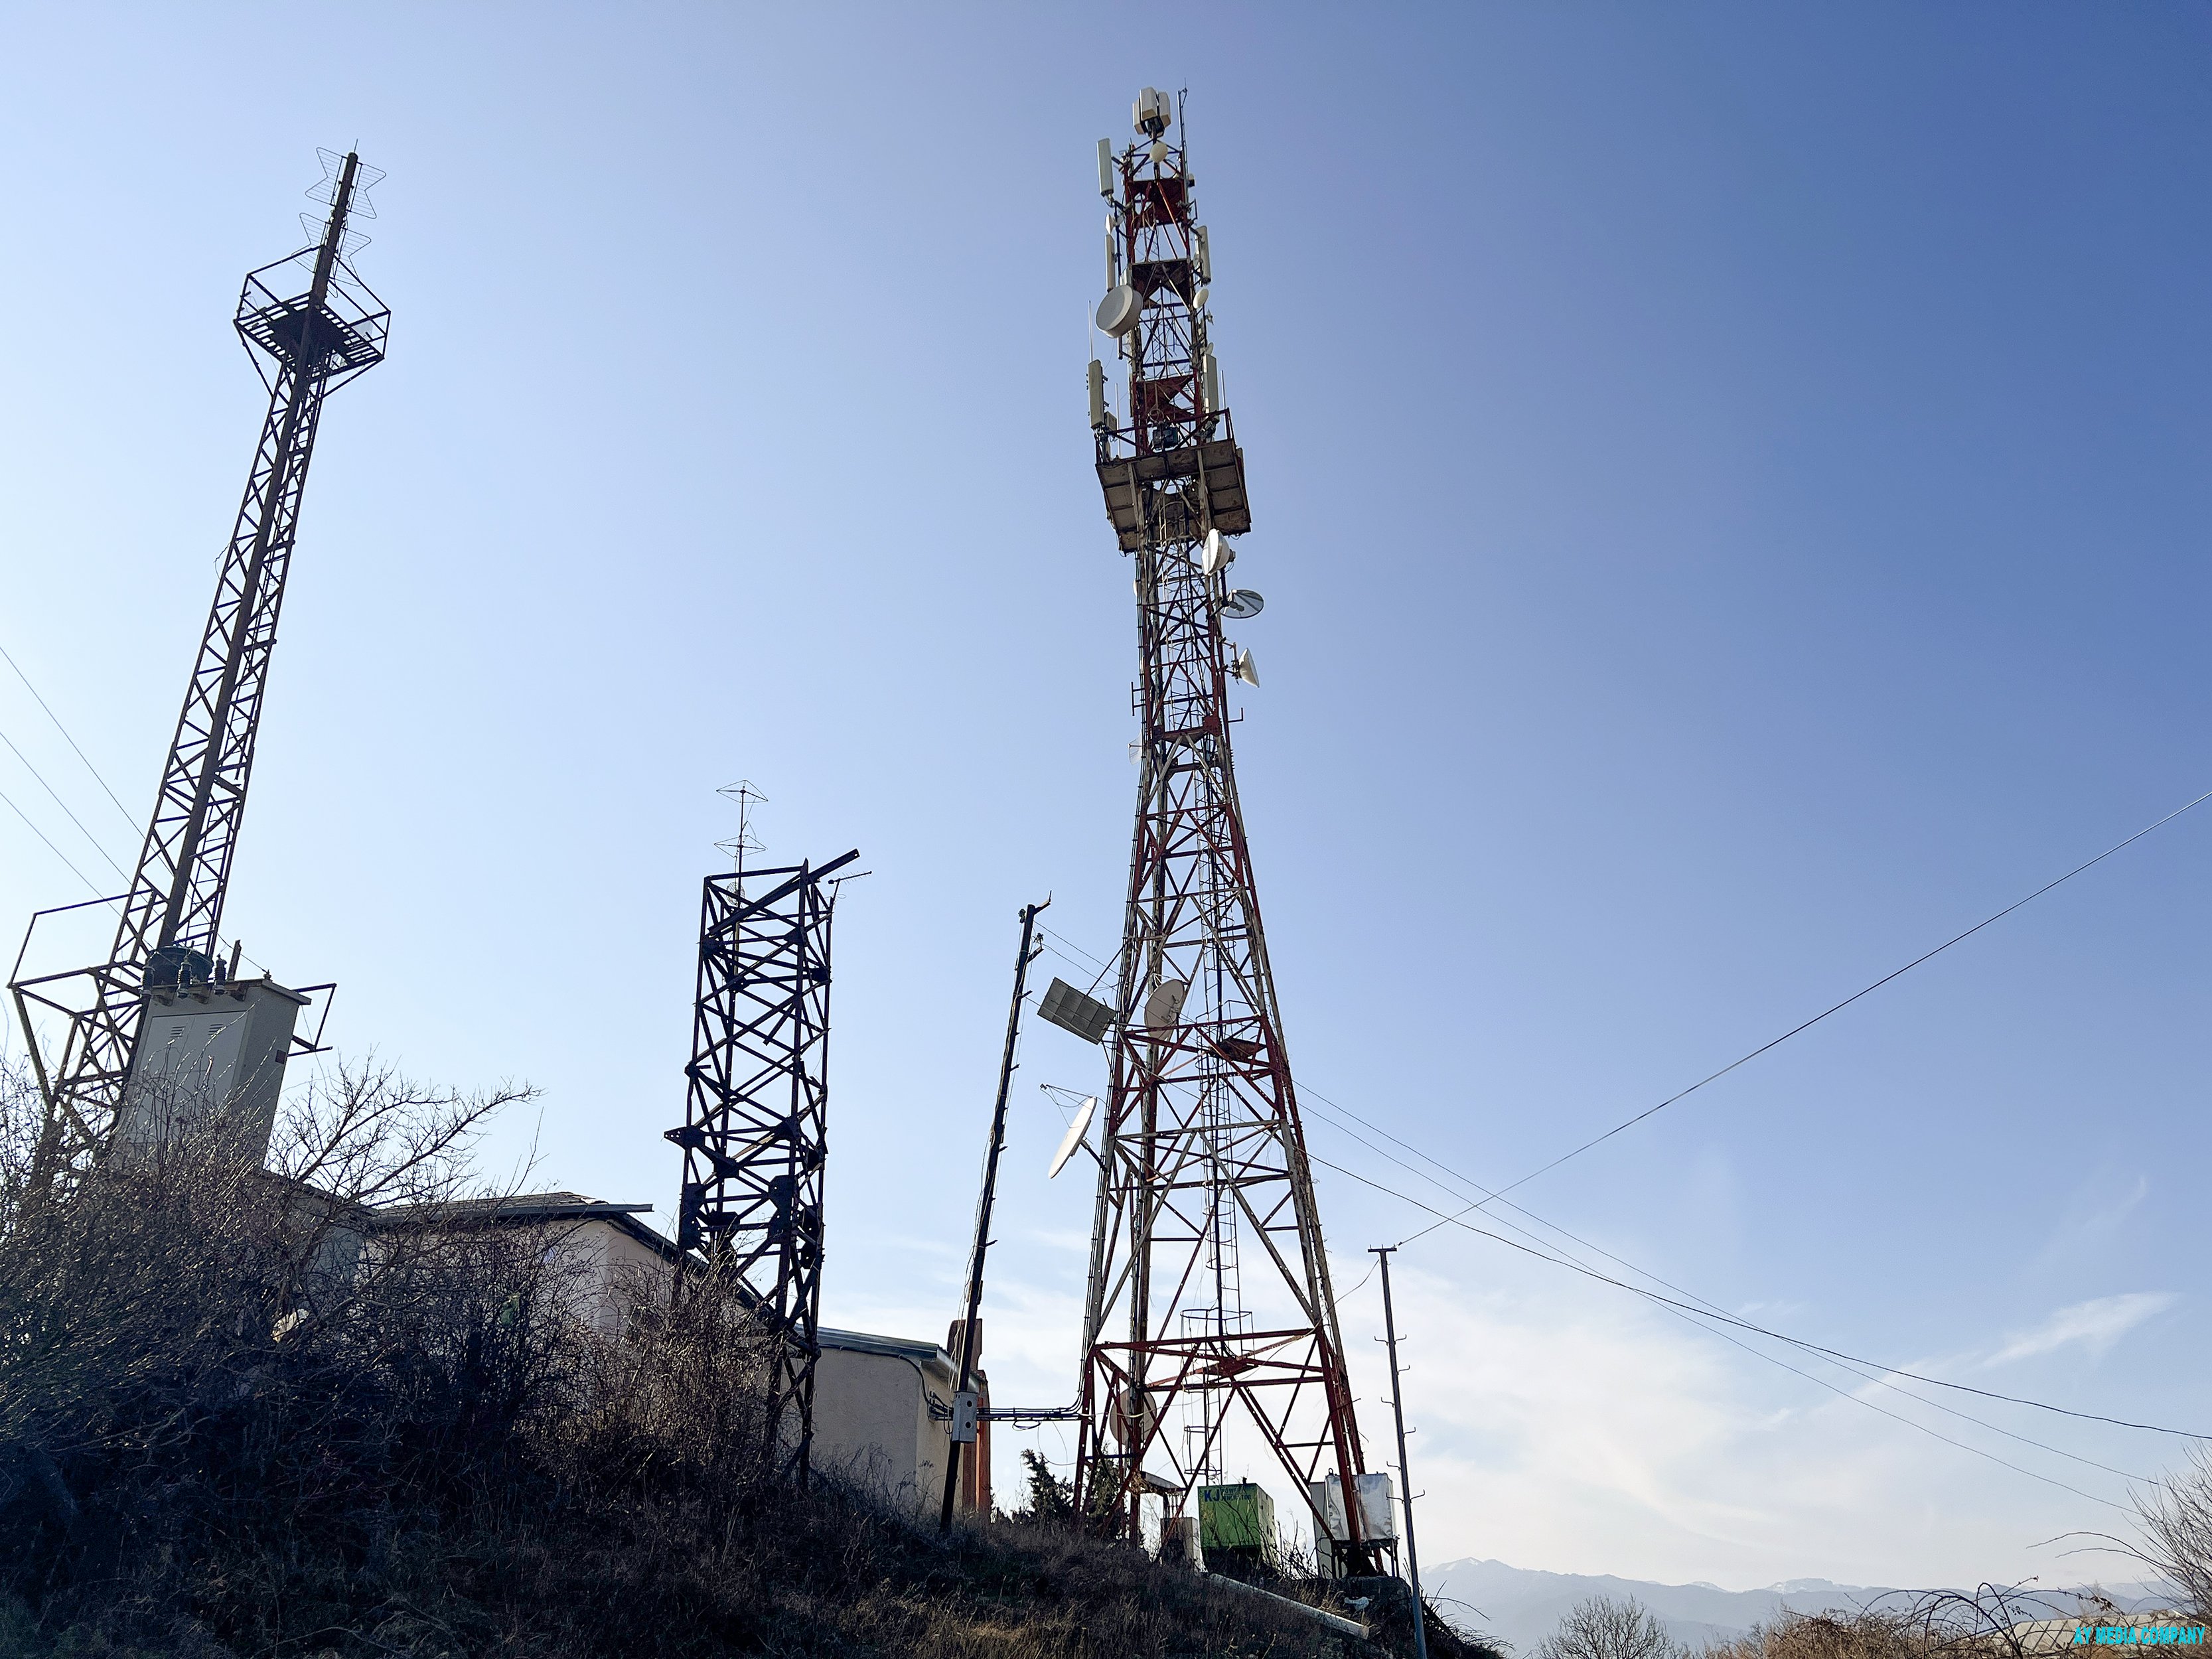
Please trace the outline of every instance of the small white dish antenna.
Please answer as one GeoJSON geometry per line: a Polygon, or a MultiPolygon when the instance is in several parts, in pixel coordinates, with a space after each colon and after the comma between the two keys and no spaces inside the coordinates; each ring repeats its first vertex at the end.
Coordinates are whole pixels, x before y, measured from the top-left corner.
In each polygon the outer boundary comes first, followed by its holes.
{"type": "Polygon", "coordinates": [[[1123,1396],[1109,1416],[1109,1428],[1115,1439],[1122,1445],[1132,1447],[1149,1442],[1158,1426],[1158,1409],[1150,1400],[1142,1395],[1123,1396]]]}
{"type": "Polygon", "coordinates": [[[1096,324],[1099,330],[1116,338],[1125,336],[1136,327],[1141,317],[1142,304],[1135,290],[1126,283],[1114,287],[1100,302],[1095,315],[1096,324]]]}
{"type": "Polygon", "coordinates": [[[1232,672],[1237,679],[1256,688],[1260,684],[1253,656],[1249,649],[1240,648],[1237,654],[1232,672]]]}
{"type": "Polygon", "coordinates": [[[1061,1141],[1049,1165],[1047,1178],[1050,1181],[1057,1176],[1083,1143],[1098,1103],[1096,1096],[1085,1098],[1061,1141]]]}
{"type": "Polygon", "coordinates": [[[1178,1018],[1188,993],[1188,985],[1184,981],[1164,981],[1149,994],[1144,1006],[1141,1024],[1147,1029],[1158,1032],[1171,1030],[1178,1018]]]}
{"type": "Polygon", "coordinates": [[[1202,312],[1206,310],[1210,294],[1210,288],[1201,285],[1196,291],[1191,301],[1191,308],[1195,312],[1202,312]]]}
{"type": "Polygon", "coordinates": [[[1156,140],[1149,149],[1148,158],[1156,167],[1164,165],[1168,158],[1168,148],[1162,140],[1156,140]]]}
{"type": "Polygon", "coordinates": [[[1255,590],[1239,588],[1232,591],[1223,605],[1224,614],[1240,620],[1257,616],[1264,608],[1264,598],[1255,590]]]}
{"type": "Polygon", "coordinates": [[[1204,574],[1210,576],[1234,562],[1237,550],[1224,540],[1218,530],[1209,529],[1203,543],[1201,556],[1201,568],[1204,574]]]}

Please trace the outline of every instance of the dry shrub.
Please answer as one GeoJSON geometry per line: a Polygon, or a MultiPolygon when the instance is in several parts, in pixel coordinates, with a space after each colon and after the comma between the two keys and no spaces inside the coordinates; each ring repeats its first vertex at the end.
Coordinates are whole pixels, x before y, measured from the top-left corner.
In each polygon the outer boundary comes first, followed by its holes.
{"type": "MultiPolygon", "coordinates": [[[[0,1175],[0,1583],[53,1624],[90,1620],[148,1639],[170,1629],[237,1626],[237,1635],[272,1636],[251,1610],[270,1595],[342,1604],[345,1563],[375,1556],[408,1505],[441,1504],[497,1486],[516,1431],[563,1404],[568,1340],[543,1261],[514,1231],[489,1225],[386,1226],[364,1200],[394,1194],[422,1203],[457,1197],[468,1142],[508,1094],[468,1098],[417,1091],[374,1068],[346,1073],[311,1097],[279,1144],[276,1162],[323,1176],[317,1187],[245,1161],[219,1122],[172,1114],[179,1132],[159,1144],[111,1153],[59,1195],[33,1188],[21,1164],[0,1175]]],[[[19,1073],[0,1081],[0,1152],[25,1146],[36,1096],[19,1073]]]]}
{"type": "Polygon", "coordinates": [[[529,1656],[533,1659],[702,1659],[729,1654],[1278,1658],[1384,1651],[1063,1528],[970,1529],[947,1538],[821,1482],[803,1493],[781,1482],[761,1401],[772,1341],[731,1283],[640,1287],[619,1329],[583,1316],[572,1257],[544,1228],[503,1224],[467,1175],[470,1143],[506,1095],[457,1097],[358,1068],[313,1096],[287,1125],[270,1171],[242,1166],[220,1135],[191,1136],[93,1169],[66,1201],[37,1199],[24,1177],[37,1109],[23,1079],[0,1074],[0,1653],[273,1659],[529,1656]]]}
{"type": "Polygon", "coordinates": [[[1707,1647],[1703,1659],[1923,1659],[1932,1650],[1917,1627],[1905,1613],[1863,1610],[1848,1615],[1788,1613],[1774,1621],[1756,1626],[1740,1638],[1707,1647]]]}
{"type": "Polygon", "coordinates": [[[1703,1659],[2025,1659],[2035,1650],[2028,1627],[2044,1621],[2071,1618],[2086,1610],[2072,1595],[2061,1600],[2015,1588],[1984,1584],[1973,1592],[1936,1591],[1899,1596],[1848,1614],[1786,1614],[1740,1638],[1708,1647],[1703,1659]]]}

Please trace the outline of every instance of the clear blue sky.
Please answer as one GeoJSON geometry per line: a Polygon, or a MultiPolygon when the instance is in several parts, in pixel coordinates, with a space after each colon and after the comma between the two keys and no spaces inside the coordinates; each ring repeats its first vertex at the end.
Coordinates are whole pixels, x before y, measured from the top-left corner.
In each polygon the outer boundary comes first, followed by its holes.
{"type": "MultiPolygon", "coordinates": [[[[1143,83],[1188,88],[1224,368],[1256,505],[1239,577],[1267,593],[1239,763],[1292,1050],[1305,1085],[1487,1183],[1510,1181],[1782,1030],[2212,786],[2205,654],[2212,21],[2185,6],[1449,7],[456,7],[19,9],[0,65],[0,635],[138,817],[148,806],[262,402],[227,321],[241,271],[288,250],[321,144],[388,170],[360,270],[394,307],[391,361],[332,402],[312,481],[228,922],[282,976],[342,981],[335,1038],[455,1085],[527,1078],[544,1093],[490,1148],[505,1168],[535,1143],[542,1180],[629,1201],[672,1199],[698,882],[733,824],[716,786],[754,779],[771,854],[865,854],[839,920],[830,1319],[933,1334],[952,1316],[1019,902],[1050,891],[1066,939],[1109,951],[1127,850],[1132,601],[1090,471],[1081,386],[1100,265],[1092,150],[1143,83]]],[[[1516,1195],[1541,1215],[1717,1303],[1836,1347],[2081,1408],[2212,1430],[2204,1251],[2210,804],[1955,951],[1516,1195]]],[[[1403,1258],[1429,1553],[1742,1586],[1799,1575],[1903,1583],[2100,1570],[2039,1540],[2117,1523],[2126,1481],[1884,1394],[1878,1403],[2090,1495],[2080,1498],[1930,1438],[1601,1286],[1449,1231],[1403,1258]]],[[[1088,1195],[1038,1178],[1060,1122],[1035,1083],[1097,1086],[1096,1054],[1046,1028],[1026,1044],[990,1318],[1000,1398],[1066,1397],[1088,1195]]],[[[137,837],[3,672],[0,726],[125,863],[137,837]]],[[[1346,1287],[1420,1215],[1324,1170],[1323,1212],[1346,1287]]],[[[1975,1405],[1995,1425],[2136,1474],[2172,1463],[2176,1443],[1975,1405]]],[[[84,894],[67,868],[0,811],[0,922],[84,894]]],[[[11,753],[0,785],[97,882],[112,875],[11,753]]],[[[1316,1153],[1398,1188],[1414,1179],[1317,1120],[1316,1153]]],[[[1353,1347],[1381,1328],[1371,1284],[1346,1297],[1353,1347]]],[[[1371,1437],[1382,1376],[1362,1352],[1371,1437]]]]}

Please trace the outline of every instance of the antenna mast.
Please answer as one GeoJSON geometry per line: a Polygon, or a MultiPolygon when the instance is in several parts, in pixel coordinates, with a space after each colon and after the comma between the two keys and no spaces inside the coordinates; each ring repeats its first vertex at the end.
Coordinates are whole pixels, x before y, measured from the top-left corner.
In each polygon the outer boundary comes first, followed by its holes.
{"type": "Polygon", "coordinates": [[[234,323],[270,393],[268,410],[140,855],[106,963],[12,985],[48,1108],[33,1181],[47,1185],[103,1148],[123,1109],[149,998],[207,991],[228,977],[219,958],[219,931],[231,864],[245,805],[261,709],[303,494],[324,400],[330,391],[382,361],[390,313],[347,264],[353,219],[374,216],[363,194],[382,174],[325,151],[326,178],[313,193],[329,207],[310,246],[246,277],[234,323]],[[50,1066],[33,1036],[26,1000],[67,1016],[67,1036],[50,1066]],[[76,1007],[53,1000],[62,981],[88,981],[76,1007]]]}
{"type": "Polygon", "coordinates": [[[1147,87],[1133,109],[1138,138],[1117,154],[1101,140],[1098,182],[1108,207],[1107,292],[1096,319],[1127,365],[1126,425],[1109,406],[1103,365],[1091,364],[1090,390],[1098,475],[1121,549],[1134,557],[1139,659],[1140,772],[1085,1323],[1077,1503],[1088,1524],[1138,1540],[1146,1492],[1164,1495],[1172,1518],[1188,1510],[1193,1486],[1219,1476],[1226,1420],[1244,1417],[1313,1512],[1316,1540],[1343,1568],[1371,1571],[1376,1553],[1354,1496],[1364,1465],[1316,1205],[1264,936],[1231,750],[1230,681],[1258,684],[1250,655],[1225,639],[1222,618],[1255,614],[1259,598],[1228,586],[1229,537],[1250,528],[1243,467],[1209,340],[1210,246],[1195,216],[1187,136],[1165,96],[1147,87]],[[1246,1309],[1237,1249],[1240,1233],[1255,1243],[1262,1317],[1246,1309]],[[1179,1407],[1183,1419],[1180,1450],[1167,1425],[1179,1407]]]}

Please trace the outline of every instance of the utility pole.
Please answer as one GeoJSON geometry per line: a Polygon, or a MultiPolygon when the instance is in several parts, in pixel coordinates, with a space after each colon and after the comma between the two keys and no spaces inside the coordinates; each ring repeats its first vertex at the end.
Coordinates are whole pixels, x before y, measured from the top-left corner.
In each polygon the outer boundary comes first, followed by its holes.
{"type": "Polygon", "coordinates": [[[1397,1441],[1399,1473],[1405,1528],[1406,1561],[1413,1599],[1413,1613],[1416,1659],[1427,1659],[1424,1617],[1413,1522],[1413,1492],[1408,1468],[1389,1273],[1389,1258],[1397,1247],[1373,1247],[1370,1252],[1378,1255],[1386,1324],[1386,1339],[1392,1378],[1392,1400],[1397,1441]]]}
{"type": "MultiPolygon", "coordinates": [[[[1004,1142],[1004,1132],[1028,968],[1037,952],[1033,944],[1036,920],[1051,901],[1041,904],[1025,905],[1019,914],[1022,933],[975,1230],[956,1394],[956,1413],[961,1409],[958,1401],[969,1393],[980,1331],[980,1309],[997,1171],[1004,1142]]],[[[963,1441],[957,1436],[963,1425],[957,1419],[949,1445],[940,1516],[940,1534],[950,1531],[955,1508],[963,1441]]],[[[973,1435],[981,1436],[979,1413],[965,1425],[973,1435]]]]}

